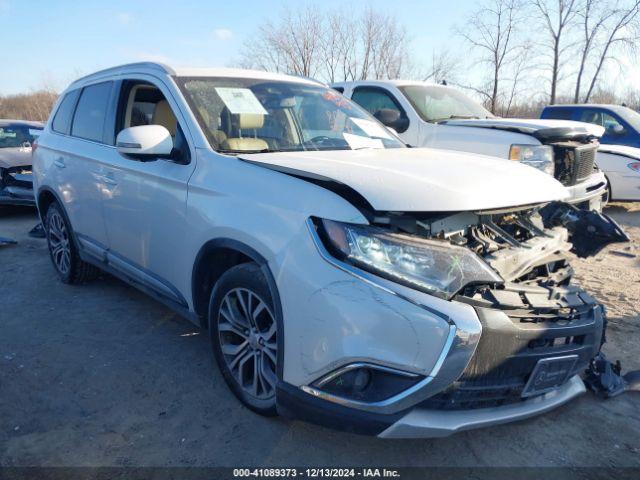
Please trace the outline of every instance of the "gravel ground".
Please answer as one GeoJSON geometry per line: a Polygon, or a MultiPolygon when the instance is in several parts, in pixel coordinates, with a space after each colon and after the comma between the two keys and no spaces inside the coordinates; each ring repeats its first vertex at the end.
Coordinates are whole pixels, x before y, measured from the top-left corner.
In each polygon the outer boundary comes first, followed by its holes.
{"type": "MultiPolygon", "coordinates": [[[[37,222],[33,210],[0,209],[0,236],[10,236],[19,241],[18,245],[0,248],[0,466],[182,466],[293,465],[484,466],[640,466],[640,395],[632,393],[603,402],[589,393],[548,414],[519,423],[463,433],[445,439],[388,441],[336,432],[300,422],[262,418],[241,406],[227,389],[213,363],[207,339],[194,326],[147,297],[109,276],[85,286],[66,286],[57,281],[47,253],[45,241],[27,237],[27,231],[37,222]]],[[[620,359],[626,369],[639,369],[640,239],[640,208],[619,203],[606,211],[622,223],[635,240],[631,245],[610,247],[601,257],[577,263],[578,280],[608,307],[610,318],[609,342],[604,349],[611,359],[620,359]]]]}

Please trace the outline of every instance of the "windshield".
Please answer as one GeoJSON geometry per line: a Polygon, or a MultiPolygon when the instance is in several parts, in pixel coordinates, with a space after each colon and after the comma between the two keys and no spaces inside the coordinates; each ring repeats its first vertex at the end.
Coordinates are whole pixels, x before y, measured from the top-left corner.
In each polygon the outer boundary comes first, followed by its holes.
{"type": "Polygon", "coordinates": [[[614,110],[621,116],[623,120],[627,122],[635,131],[640,132],[640,114],[634,110],[627,107],[621,107],[621,108],[614,110]]]}
{"type": "Polygon", "coordinates": [[[280,81],[240,78],[199,78],[179,78],[179,84],[214,149],[223,153],[323,150],[336,150],[372,148],[395,148],[405,146],[398,138],[365,111],[332,89],[317,85],[280,81]]]}
{"type": "Polygon", "coordinates": [[[18,148],[20,147],[29,148],[33,142],[41,132],[41,129],[20,125],[12,125],[8,126],[0,126],[0,148],[18,148]]]}
{"type": "Polygon", "coordinates": [[[457,90],[451,88],[440,86],[428,86],[416,85],[414,86],[403,86],[399,87],[423,120],[430,122],[435,122],[458,118],[469,118],[473,119],[478,118],[493,118],[492,114],[478,103],[457,90]]]}

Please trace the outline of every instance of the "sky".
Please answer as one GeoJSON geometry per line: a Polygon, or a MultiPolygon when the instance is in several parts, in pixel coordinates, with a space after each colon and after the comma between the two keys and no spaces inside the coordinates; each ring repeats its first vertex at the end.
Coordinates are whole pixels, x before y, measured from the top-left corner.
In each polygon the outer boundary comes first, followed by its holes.
{"type": "MultiPolygon", "coordinates": [[[[239,59],[244,41],[255,33],[260,23],[268,19],[274,20],[286,9],[300,5],[301,1],[217,0],[102,0],[0,0],[0,44],[4,45],[0,53],[0,95],[22,92],[52,84],[58,90],[79,76],[113,65],[142,60],[155,60],[178,66],[229,66],[239,59]]],[[[370,6],[386,12],[393,4],[393,12],[409,32],[418,58],[430,59],[433,48],[444,44],[454,22],[448,20],[461,16],[474,2],[399,1],[392,4],[387,1],[368,0],[347,2],[350,10],[370,6]]],[[[325,0],[315,3],[327,8],[344,8],[345,1],[325,0]]]]}
{"type": "MultiPolygon", "coordinates": [[[[0,95],[19,93],[48,86],[60,91],[74,79],[100,69],[124,63],[147,60],[156,60],[175,66],[230,66],[239,60],[243,44],[265,20],[276,20],[285,9],[296,8],[308,1],[280,0],[263,1],[255,0],[85,0],[0,0],[0,91],[0,95]]],[[[346,9],[356,11],[370,5],[377,10],[394,14],[401,25],[405,26],[411,40],[412,58],[419,64],[428,65],[434,51],[449,49],[459,58],[466,57],[459,40],[452,36],[454,26],[463,26],[465,19],[475,8],[476,0],[443,1],[439,0],[323,0],[310,3],[326,9],[346,9]]],[[[609,81],[627,86],[640,84],[640,69],[628,61],[623,75],[613,72],[609,81]]]]}

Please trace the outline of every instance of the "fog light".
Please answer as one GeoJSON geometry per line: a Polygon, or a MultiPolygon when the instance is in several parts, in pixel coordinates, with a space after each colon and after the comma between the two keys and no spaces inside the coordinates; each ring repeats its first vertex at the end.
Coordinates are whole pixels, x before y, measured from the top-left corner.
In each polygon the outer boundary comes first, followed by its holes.
{"type": "Polygon", "coordinates": [[[323,377],[312,384],[313,388],[338,397],[364,402],[375,402],[384,400],[392,397],[411,387],[424,378],[419,375],[375,365],[363,364],[352,364],[341,368],[323,377]]]}
{"type": "Polygon", "coordinates": [[[363,368],[356,371],[356,374],[354,380],[354,390],[359,391],[363,391],[368,386],[371,376],[370,372],[367,368],[363,368]]]}

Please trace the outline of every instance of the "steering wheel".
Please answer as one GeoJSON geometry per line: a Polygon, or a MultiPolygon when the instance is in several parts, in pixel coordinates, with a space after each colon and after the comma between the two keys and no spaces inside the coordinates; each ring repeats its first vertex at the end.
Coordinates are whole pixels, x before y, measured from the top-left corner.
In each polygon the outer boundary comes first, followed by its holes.
{"type": "Polygon", "coordinates": [[[318,144],[322,145],[326,143],[333,143],[333,139],[325,135],[318,135],[303,143],[308,144],[318,144]]]}

